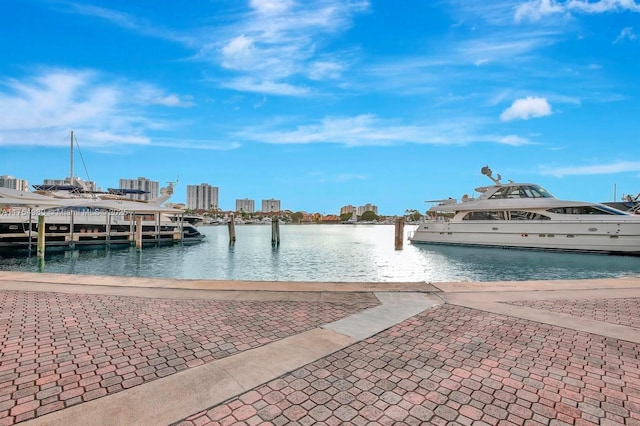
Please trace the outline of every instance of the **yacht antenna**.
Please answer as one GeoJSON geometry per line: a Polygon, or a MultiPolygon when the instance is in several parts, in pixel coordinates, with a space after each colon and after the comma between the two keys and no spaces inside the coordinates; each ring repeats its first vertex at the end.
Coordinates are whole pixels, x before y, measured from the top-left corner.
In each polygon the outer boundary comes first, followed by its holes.
{"type": "Polygon", "coordinates": [[[484,166],[481,170],[481,173],[491,179],[496,185],[500,185],[501,176],[499,173],[495,179],[492,175],[492,171],[488,166],[484,166]]]}
{"type": "Polygon", "coordinates": [[[69,176],[70,180],[70,184],[73,185],[73,179],[74,181],[73,175],[73,171],[74,157],[73,159],[74,153],[74,132],[72,129],[70,132],[70,174],[69,176]]]}

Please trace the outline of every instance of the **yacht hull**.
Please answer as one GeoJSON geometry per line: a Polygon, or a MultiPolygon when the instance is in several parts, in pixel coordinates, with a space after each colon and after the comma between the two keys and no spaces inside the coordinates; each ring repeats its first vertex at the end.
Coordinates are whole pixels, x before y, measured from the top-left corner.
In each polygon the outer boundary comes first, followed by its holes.
{"type": "MultiPolygon", "coordinates": [[[[121,217],[108,217],[96,214],[88,217],[80,215],[72,217],[67,213],[45,217],[45,248],[72,249],[80,247],[99,246],[124,246],[136,244],[136,238],[141,238],[143,245],[156,245],[180,243],[186,244],[200,242],[205,238],[196,228],[189,224],[182,224],[165,220],[145,220],[140,222],[141,232],[137,233],[137,220],[126,220],[121,217]]],[[[32,249],[36,249],[38,236],[37,219],[26,220],[21,216],[0,215],[0,247],[3,251],[32,249]]]]}
{"type": "Polygon", "coordinates": [[[556,223],[533,221],[531,223],[502,221],[480,222],[450,222],[428,221],[421,224],[410,238],[411,243],[441,244],[546,250],[632,255],[640,255],[640,223],[636,222],[581,221],[577,222],[564,221],[556,223]]]}

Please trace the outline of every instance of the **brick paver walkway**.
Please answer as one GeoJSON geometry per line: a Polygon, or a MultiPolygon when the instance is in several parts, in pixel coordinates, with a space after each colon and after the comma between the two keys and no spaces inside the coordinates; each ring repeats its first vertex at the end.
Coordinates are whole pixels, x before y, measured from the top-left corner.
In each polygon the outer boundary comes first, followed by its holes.
{"type": "Polygon", "coordinates": [[[349,302],[279,302],[190,300],[16,291],[0,291],[0,425],[8,425],[97,398],[255,347],[332,322],[378,304],[377,298],[370,294],[351,296],[349,302]]]}
{"type": "Polygon", "coordinates": [[[231,424],[318,424],[337,425],[394,424],[533,425],[640,424],[640,373],[638,345],[597,335],[451,305],[445,305],[416,316],[375,336],[317,361],[226,402],[186,418],[180,425],[231,424]]]}
{"type": "Polygon", "coordinates": [[[640,299],[636,298],[628,298],[624,299],[571,300],[556,300],[522,301],[510,302],[509,304],[528,307],[536,309],[559,313],[565,313],[573,316],[595,320],[615,324],[640,328],[640,299]]]}

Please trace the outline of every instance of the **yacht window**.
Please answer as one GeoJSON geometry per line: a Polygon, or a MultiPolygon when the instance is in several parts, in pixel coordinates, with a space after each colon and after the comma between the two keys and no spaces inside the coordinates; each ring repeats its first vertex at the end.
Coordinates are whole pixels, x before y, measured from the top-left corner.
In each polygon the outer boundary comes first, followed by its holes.
{"type": "Polygon", "coordinates": [[[489,220],[504,220],[504,215],[502,211],[473,211],[466,214],[463,218],[463,220],[476,220],[480,221],[489,220]]]}
{"type": "Polygon", "coordinates": [[[553,208],[546,210],[552,213],[560,214],[575,215],[627,215],[627,213],[613,209],[608,208],[604,206],[586,205],[588,206],[562,207],[553,208]]]}
{"type": "Polygon", "coordinates": [[[541,187],[537,185],[516,185],[512,186],[506,186],[498,189],[490,198],[493,199],[508,198],[512,199],[519,198],[554,198],[551,194],[541,187]]]}
{"type": "Polygon", "coordinates": [[[519,211],[510,211],[506,213],[509,220],[550,220],[550,217],[535,212],[519,211]]]}

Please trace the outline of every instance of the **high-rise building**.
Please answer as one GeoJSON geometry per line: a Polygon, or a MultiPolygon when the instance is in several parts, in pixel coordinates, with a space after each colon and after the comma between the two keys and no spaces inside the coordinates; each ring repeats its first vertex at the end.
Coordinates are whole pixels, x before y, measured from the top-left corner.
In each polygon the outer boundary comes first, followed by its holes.
{"type": "Polygon", "coordinates": [[[356,210],[355,206],[351,205],[349,205],[341,207],[340,211],[340,215],[347,214],[351,214],[356,210]]]}
{"type": "Polygon", "coordinates": [[[5,176],[0,176],[0,187],[13,189],[21,191],[29,191],[29,186],[28,181],[11,176],[7,175],[3,175],[5,176]]]}
{"type": "Polygon", "coordinates": [[[82,190],[87,191],[99,191],[96,186],[96,183],[93,181],[86,181],[76,177],[72,179],[68,177],[64,179],[44,179],[42,185],[45,186],[71,186],[71,185],[82,188],[82,190]]]}
{"type": "Polygon", "coordinates": [[[262,200],[262,212],[268,213],[269,212],[280,212],[281,210],[280,204],[280,200],[272,199],[268,199],[266,200],[262,200]]]}
{"type": "Polygon", "coordinates": [[[199,185],[187,185],[187,208],[195,210],[207,210],[219,208],[219,188],[208,184],[209,183],[203,183],[199,185]]]}
{"type": "Polygon", "coordinates": [[[142,200],[146,201],[158,198],[159,190],[159,181],[152,181],[144,177],[139,177],[136,179],[128,179],[120,178],[119,184],[121,189],[144,191],[144,193],[134,194],[126,194],[128,198],[136,200],[142,200]]]}
{"type": "Polygon", "coordinates": [[[235,212],[254,213],[255,211],[255,201],[250,199],[244,198],[246,199],[236,199],[236,207],[235,212]]]}
{"type": "Polygon", "coordinates": [[[366,205],[358,207],[357,212],[358,216],[361,216],[364,212],[368,211],[372,211],[373,213],[377,215],[378,213],[378,207],[369,203],[366,204],[366,205]]]}

